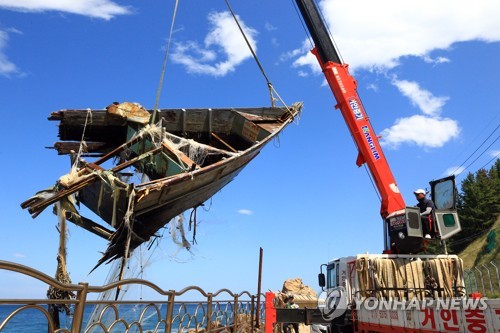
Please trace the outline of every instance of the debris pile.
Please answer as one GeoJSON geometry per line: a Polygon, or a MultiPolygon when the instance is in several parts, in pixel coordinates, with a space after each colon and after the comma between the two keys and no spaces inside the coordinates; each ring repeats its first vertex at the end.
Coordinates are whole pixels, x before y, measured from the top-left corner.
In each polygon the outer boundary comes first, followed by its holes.
{"type": "Polygon", "coordinates": [[[299,305],[299,308],[316,308],[317,306],[318,296],[316,291],[310,287],[303,284],[302,278],[291,278],[284,281],[281,292],[276,292],[277,297],[276,304],[282,307],[284,306],[284,300],[287,295],[293,295],[296,304],[299,305]]]}

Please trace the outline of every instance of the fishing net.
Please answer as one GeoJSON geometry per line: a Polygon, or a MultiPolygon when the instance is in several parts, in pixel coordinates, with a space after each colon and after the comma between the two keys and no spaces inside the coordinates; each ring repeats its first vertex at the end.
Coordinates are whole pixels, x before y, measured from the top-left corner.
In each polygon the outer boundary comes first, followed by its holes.
{"type": "Polygon", "coordinates": [[[187,156],[194,162],[198,165],[203,165],[207,156],[210,154],[210,150],[207,149],[207,147],[191,139],[187,139],[176,136],[167,132],[165,132],[162,140],[181,152],[187,156]]]}
{"type": "MultiPolygon", "coordinates": [[[[67,252],[66,248],[67,232],[65,214],[65,210],[61,208],[60,202],[56,206],[59,221],[58,226],[60,235],[59,244],[59,248],[57,258],[57,267],[55,277],[57,281],[63,284],[71,284],[71,280],[67,269],[66,260],[67,252]]],[[[54,286],[50,286],[47,292],[47,296],[49,299],[68,300],[75,297],[74,293],[70,291],[62,290],[54,286]]],[[[65,312],[68,316],[70,313],[70,307],[66,304],[53,304],[53,308],[60,312],[65,312]]]]}

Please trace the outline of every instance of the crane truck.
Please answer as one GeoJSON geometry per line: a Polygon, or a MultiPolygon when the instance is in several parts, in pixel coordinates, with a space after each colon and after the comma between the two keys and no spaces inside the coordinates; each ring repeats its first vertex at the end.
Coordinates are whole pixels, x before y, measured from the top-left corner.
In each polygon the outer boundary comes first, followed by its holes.
{"type": "MultiPolygon", "coordinates": [[[[324,323],[331,332],[492,332],[500,332],[500,300],[487,300],[479,297],[469,298],[465,289],[462,262],[458,256],[445,253],[441,255],[422,254],[428,241],[423,234],[422,218],[419,208],[406,206],[379,142],[377,135],[371,125],[356,88],[356,80],[349,74],[348,65],[343,62],[332,40],[314,0],[295,0],[314,43],[313,53],[317,60],[337,102],[336,107],[341,113],[358,149],[357,166],[366,164],[373,178],[381,198],[380,214],[384,224],[384,250],[382,254],[363,254],[335,259],[322,266],[319,276],[319,283],[323,290],[317,309],[309,310],[277,309],[268,304],[267,315],[271,322],[302,322],[307,324],[324,323]],[[326,277],[322,271],[326,265],[326,277]]],[[[431,196],[436,206],[431,216],[431,241],[444,241],[460,231],[460,223],[455,207],[456,189],[454,175],[430,182],[431,196]]],[[[266,295],[271,303],[272,295],[266,295]]],[[[266,326],[266,332],[273,328],[266,326]]]]}

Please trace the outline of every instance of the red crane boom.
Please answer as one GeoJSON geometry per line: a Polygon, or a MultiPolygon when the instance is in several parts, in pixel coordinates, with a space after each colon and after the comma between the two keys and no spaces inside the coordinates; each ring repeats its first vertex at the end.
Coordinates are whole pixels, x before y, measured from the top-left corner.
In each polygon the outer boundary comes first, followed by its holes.
{"type": "Polygon", "coordinates": [[[381,148],[377,135],[376,135],[365,111],[356,89],[357,84],[355,79],[348,73],[348,65],[329,61],[324,62],[319,53],[317,47],[312,51],[316,56],[329,85],[338,103],[335,107],[340,110],[358,148],[358,157],[356,163],[359,166],[366,163],[374,179],[377,188],[380,194],[382,201],[380,212],[384,219],[405,209],[405,202],[399,190],[386,158],[381,148]]]}
{"type": "Polygon", "coordinates": [[[317,58],[322,70],[338,104],[335,106],[340,110],[357,146],[359,154],[356,163],[359,166],[366,163],[374,179],[382,200],[380,215],[385,219],[405,209],[405,202],[399,190],[391,170],[382,150],[378,139],[370,123],[357,91],[356,80],[349,74],[348,65],[344,64],[330,37],[325,25],[313,0],[295,0],[310,33],[315,45],[313,52],[317,58]]]}

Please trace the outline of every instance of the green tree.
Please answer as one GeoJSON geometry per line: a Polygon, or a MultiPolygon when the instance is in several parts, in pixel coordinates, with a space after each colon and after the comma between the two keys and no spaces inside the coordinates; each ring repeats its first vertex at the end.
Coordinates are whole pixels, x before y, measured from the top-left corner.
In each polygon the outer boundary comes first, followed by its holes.
{"type": "Polygon", "coordinates": [[[475,174],[470,173],[462,180],[457,202],[457,208],[459,215],[462,228],[462,232],[458,234],[450,240],[449,245],[452,252],[457,253],[461,251],[476,238],[487,231],[492,226],[500,212],[500,160],[498,158],[490,170],[482,169],[478,170],[475,174]]]}

